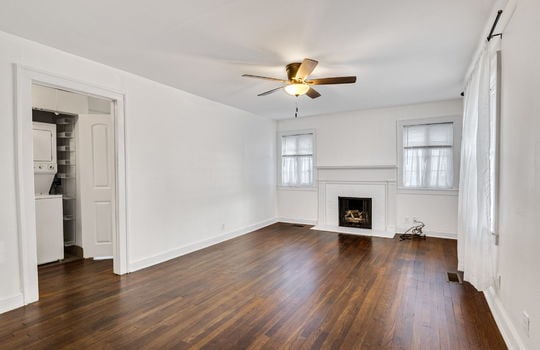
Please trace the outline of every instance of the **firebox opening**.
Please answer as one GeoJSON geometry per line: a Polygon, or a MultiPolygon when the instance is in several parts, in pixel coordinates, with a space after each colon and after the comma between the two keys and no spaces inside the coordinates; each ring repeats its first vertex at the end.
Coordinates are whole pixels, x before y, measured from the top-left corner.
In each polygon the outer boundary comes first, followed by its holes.
{"type": "Polygon", "coordinates": [[[339,226],[349,227],[371,229],[372,227],[372,198],[343,197],[338,197],[339,207],[339,226]]]}

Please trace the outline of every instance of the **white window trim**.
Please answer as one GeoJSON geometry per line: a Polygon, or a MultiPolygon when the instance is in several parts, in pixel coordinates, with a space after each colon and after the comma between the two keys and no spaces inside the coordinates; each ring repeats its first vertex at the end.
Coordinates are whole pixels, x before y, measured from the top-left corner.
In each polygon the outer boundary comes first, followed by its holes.
{"type": "Polygon", "coordinates": [[[459,188],[460,162],[461,150],[462,122],[462,117],[457,115],[453,115],[451,116],[435,117],[418,119],[400,120],[397,121],[396,131],[397,139],[397,166],[398,170],[397,175],[398,179],[397,183],[398,185],[397,189],[400,194],[438,194],[457,195],[459,188]],[[450,122],[454,124],[453,136],[453,157],[454,183],[452,188],[448,189],[421,188],[411,187],[405,187],[403,184],[403,128],[406,126],[440,123],[449,123],[450,122]]]}
{"type": "Polygon", "coordinates": [[[277,169],[277,188],[280,190],[312,191],[316,191],[317,187],[317,142],[316,133],[315,129],[303,129],[301,130],[293,130],[281,131],[277,133],[277,169]],[[282,185],[282,136],[300,135],[301,134],[313,134],[313,151],[312,155],[313,161],[313,183],[310,185],[303,185],[296,186],[282,185]]]}

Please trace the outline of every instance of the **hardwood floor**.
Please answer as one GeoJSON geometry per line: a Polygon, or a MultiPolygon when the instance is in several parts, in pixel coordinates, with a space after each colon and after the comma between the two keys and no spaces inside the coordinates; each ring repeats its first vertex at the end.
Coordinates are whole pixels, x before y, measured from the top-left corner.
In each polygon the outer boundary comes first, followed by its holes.
{"type": "Polygon", "coordinates": [[[446,272],[456,267],[456,241],[429,238],[425,241],[405,241],[334,234],[286,224],[276,224],[258,231],[126,276],[113,276],[111,262],[86,260],[39,269],[41,301],[0,316],[0,349],[188,349],[320,349],[502,349],[506,348],[482,294],[469,285],[446,282],[446,272]]]}

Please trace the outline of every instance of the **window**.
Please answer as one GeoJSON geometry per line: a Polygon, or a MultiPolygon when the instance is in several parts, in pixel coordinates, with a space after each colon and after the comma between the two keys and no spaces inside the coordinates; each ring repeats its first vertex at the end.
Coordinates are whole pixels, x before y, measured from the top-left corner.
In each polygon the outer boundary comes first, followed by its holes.
{"type": "Polygon", "coordinates": [[[314,170],[313,172],[314,162],[314,145],[314,134],[311,132],[307,133],[281,134],[281,185],[291,187],[306,187],[313,186],[314,170]]]}
{"type": "Polygon", "coordinates": [[[459,163],[459,153],[455,145],[459,145],[459,130],[456,126],[455,118],[446,118],[446,120],[415,122],[401,122],[399,131],[401,149],[398,157],[400,162],[399,171],[401,188],[441,190],[457,189],[457,170],[459,163]]]}

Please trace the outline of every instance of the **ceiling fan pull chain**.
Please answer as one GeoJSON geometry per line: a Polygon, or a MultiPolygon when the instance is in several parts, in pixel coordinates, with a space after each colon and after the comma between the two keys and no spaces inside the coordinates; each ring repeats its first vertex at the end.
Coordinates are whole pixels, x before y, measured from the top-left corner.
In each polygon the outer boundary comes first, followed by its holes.
{"type": "Polygon", "coordinates": [[[296,97],[296,103],[295,118],[299,117],[298,116],[298,94],[296,97]]]}

